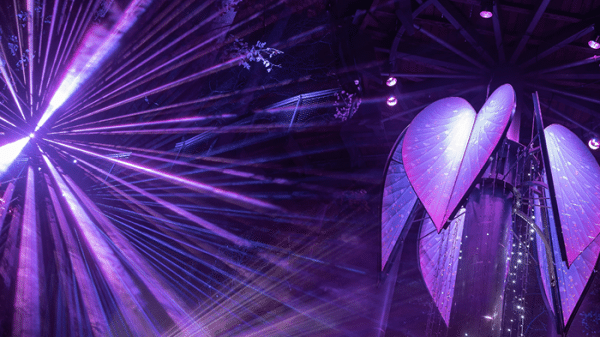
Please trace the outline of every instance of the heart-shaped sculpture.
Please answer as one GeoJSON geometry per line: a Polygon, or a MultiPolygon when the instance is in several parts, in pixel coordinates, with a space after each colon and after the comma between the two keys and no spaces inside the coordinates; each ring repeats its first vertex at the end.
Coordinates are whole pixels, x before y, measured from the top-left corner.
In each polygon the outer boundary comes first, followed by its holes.
{"type": "Polygon", "coordinates": [[[402,157],[407,176],[418,197],[424,206],[439,232],[444,226],[483,169],[490,156],[506,133],[516,106],[514,89],[509,84],[505,84],[494,91],[477,114],[470,104],[462,98],[452,97],[439,100],[431,104],[418,114],[407,129],[402,148],[402,157]]]}
{"type": "Polygon", "coordinates": [[[551,175],[555,191],[555,196],[560,216],[561,231],[569,267],[575,260],[600,234],[600,206],[598,202],[600,198],[600,167],[592,154],[578,136],[563,126],[554,124],[547,127],[544,131],[547,145],[551,175]]]}

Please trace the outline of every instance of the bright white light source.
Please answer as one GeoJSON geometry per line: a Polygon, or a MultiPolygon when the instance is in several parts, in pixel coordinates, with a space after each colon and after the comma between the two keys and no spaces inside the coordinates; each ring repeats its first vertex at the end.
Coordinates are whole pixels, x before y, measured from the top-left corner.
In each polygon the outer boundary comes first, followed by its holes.
{"type": "Polygon", "coordinates": [[[487,19],[492,17],[493,15],[493,13],[491,11],[483,10],[480,12],[480,16],[483,18],[487,19]]]}
{"type": "Polygon", "coordinates": [[[593,49],[598,50],[596,49],[600,49],[600,44],[599,39],[600,41],[600,34],[599,36],[595,36],[597,37],[588,41],[588,46],[593,49]]]}
{"type": "Polygon", "coordinates": [[[482,317],[488,320],[492,320],[494,318],[488,315],[482,317]]]}
{"type": "Polygon", "coordinates": [[[592,150],[596,150],[600,148],[600,143],[597,138],[594,137],[589,140],[588,145],[592,150]]]}
{"type": "Polygon", "coordinates": [[[32,138],[34,138],[35,134],[34,133],[30,133],[29,136],[30,140],[32,138]]]}
{"type": "Polygon", "coordinates": [[[397,84],[397,79],[394,77],[391,76],[387,79],[386,84],[388,87],[392,87],[397,84]]]}
{"type": "Polygon", "coordinates": [[[26,137],[11,143],[9,143],[0,147],[0,175],[4,174],[17,157],[28,142],[30,138],[26,137]]]}
{"type": "Polygon", "coordinates": [[[389,96],[387,99],[387,105],[390,106],[395,106],[397,103],[398,102],[396,97],[394,96],[389,96]]]}
{"type": "Polygon", "coordinates": [[[73,163],[76,164],[77,162],[76,158],[75,160],[74,158],[73,163]]]}

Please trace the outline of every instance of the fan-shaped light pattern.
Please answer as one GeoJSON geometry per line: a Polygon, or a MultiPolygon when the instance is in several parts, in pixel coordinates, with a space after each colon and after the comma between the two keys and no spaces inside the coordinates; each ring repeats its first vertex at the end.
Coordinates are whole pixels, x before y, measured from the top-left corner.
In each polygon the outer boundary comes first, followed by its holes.
{"type": "Polygon", "coordinates": [[[546,138],[552,178],[555,189],[555,195],[559,213],[562,233],[569,266],[581,254],[600,233],[600,207],[597,203],[600,199],[600,167],[584,143],[573,133],[560,125],[554,124],[547,127],[544,132],[546,138]]]}
{"type": "Polygon", "coordinates": [[[447,228],[438,233],[434,224],[428,216],[424,221],[421,228],[419,243],[419,256],[421,272],[427,287],[436,305],[446,324],[448,325],[451,311],[462,237],[465,217],[464,212],[454,219],[447,228]]]}
{"type": "Polygon", "coordinates": [[[417,115],[407,130],[402,152],[403,159],[409,180],[439,232],[454,211],[481,171],[507,129],[515,106],[514,91],[510,85],[506,84],[497,89],[484,105],[480,114],[477,118],[474,110],[468,102],[461,98],[451,97],[434,102],[417,115]]]}
{"type": "MultiPolygon", "coordinates": [[[[54,113],[79,87],[84,82],[89,78],[112,53],[119,43],[123,35],[131,28],[138,18],[152,2],[151,0],[134,0],[128,6],[122,14],[111,30],[99,24],[93,25],[87,33],[82,44],[70,66],[63,78],[60,85],[54,94],[47,108],[38,123],[35,129],[36,131],[41,128],[54,113]]],[[[117,15],[121,13],[113,13],[117,15]]]]}
{"type": "Polygon", "coordinates": [[[403,132],[399,138],[396,145],[392,151],[392,155],[388,165],[383,194],[382,207],[382,214],[381,241],[382,253],[381,268],[383,270],[398,240],[404,229],[417,201],[416,195],[408,180],[403,164],[401,152],[404,135],[403,132]]]}
{"type": "MultiPolygon", "coordinates": [[[[555,261],[564,326],[568,326],[573,318],[574,311],[577,304],[583,297],[583,293],[589,280],[600,253],[600,236],[596,237],[573,262],[569,267],[561,258],[561,254],[553,213],[548,210],[548,218],[553,249],[553,256],[555,261]]],[[[544,291],[549,303],[552,303],[552,293],[550,287],[550,282],[545,247],[538,236],[537,245],[540,271],[542,275],[542,279],[544,286],[544,291]]],[[[541,223],[541,217],[536,217],[536,224],[543,230],[541,223]]],[[[546,197],[550,196],[546,191],[546,197]]]]}

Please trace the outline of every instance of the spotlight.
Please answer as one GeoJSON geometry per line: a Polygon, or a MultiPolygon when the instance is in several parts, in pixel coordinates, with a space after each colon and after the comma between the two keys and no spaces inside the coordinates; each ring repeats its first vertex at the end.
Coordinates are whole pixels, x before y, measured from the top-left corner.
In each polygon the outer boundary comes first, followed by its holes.
{"type": "Polygon", "coordinates": [[[593,150],[598,150],[600,147],[600,142],[595,136],[588,141],[588,146],[593,150]]]}
{"type": "Polygon", "coordinates": [[[600,22],[598,22],[594,24],[594,32],[591,39],[588,41],[588,45],[590,48],[595,49],[595,50],[600,49],[600,22]]]}
{"type": "Polygon", "coordinates": [[[388,87],[392,87],[397,84],[397,79],[394,77],[391,76],[387,79],[386,84],[388,87]]]}
{"type": "Polygon", "coordinates": [[[599,39],[600,41],[600,35],[596,35],[595,39],[592,39],[588,41],[588,44],[590,48],[595,49],[600,49],[600,44],[599,39]]]}
{"type": "Polygon", "coordinates": [[[387,99],[387,105],[390,106],[395,106],[397,103],[398,102],[396,97],[394,96],[389,96],[387,99]]]}
{"type": "Polygon", "coordinates": [[[481,7],[480,16],[483,18],[488,19],[492,17],[493,15],[493,0],[482,0],[481,3],[481,7]]]}

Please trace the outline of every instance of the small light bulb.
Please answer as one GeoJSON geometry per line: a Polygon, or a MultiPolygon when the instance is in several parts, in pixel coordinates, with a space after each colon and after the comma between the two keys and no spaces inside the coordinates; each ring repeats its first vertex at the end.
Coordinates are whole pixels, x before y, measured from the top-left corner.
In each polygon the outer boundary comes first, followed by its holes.
{"type": "Polygon", "coordinates": [[[30,133],[29,136],[29,138],[34,138],[35,134],[34,136],[34,133],[30,133]]]}
{"type": "Polygon", "coordinates": [[[73,163],[76,164],[77,162],[76,158],[75,160],[74,158],[73,163]]]}
{"type": "Polygon", "coordinates": [[[493,15],[491,11],[483,10],[480,12],[480,16],[483,18],[487,19],[492,17],[493,15]]]}
{"type": "Polygon", "coordinates": [[[396,97],[394,96],[389,96],[387,99],[387,105],[390,106],[395,106],[397,103],[398,102],[396,97]]]}
{"type": "Polygon", "coordinates": [[[595,37],[597,38],[588,41],[588,46],[593,49],[598,50],[596,49],[600,49],[600,45],[599,38],[600,40],[600,35],[599,35],[595,37]]]}
{"type": "Polygon", "coordinates": [[[397,84],[397,79],[394,77],[391,76],[387,79],[386,84],[388,87],[392,87],[397,84]]]}
{"type": "Polygon", "coordinates": [[[600,148],[600,143],[596,137],[592,138],[588,141],[588,145],[592,150],[596,150],[600,148]]]}

